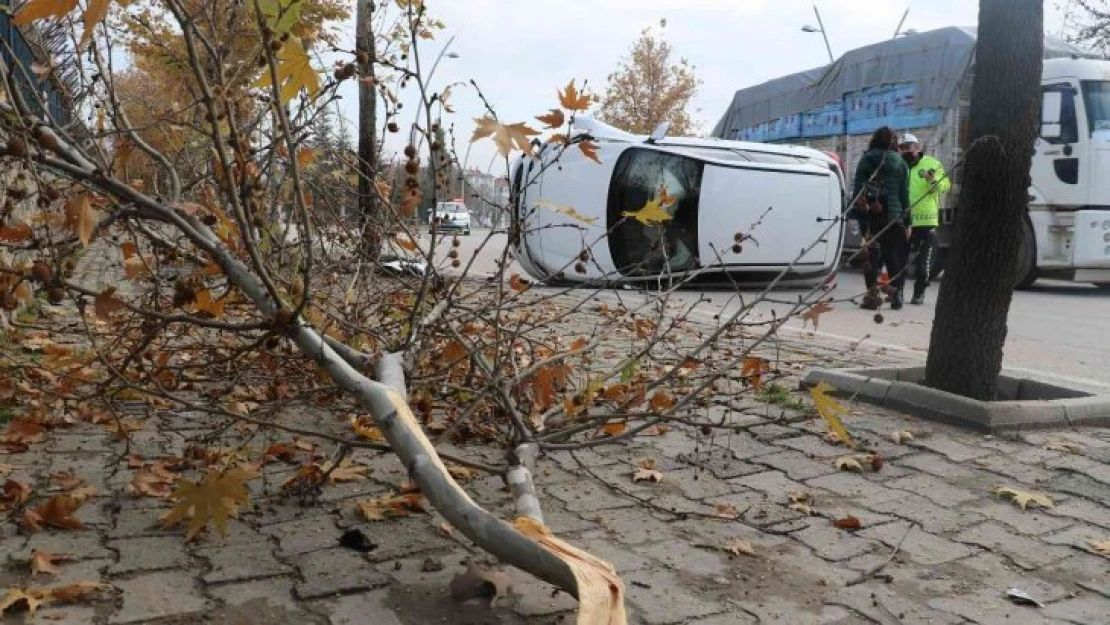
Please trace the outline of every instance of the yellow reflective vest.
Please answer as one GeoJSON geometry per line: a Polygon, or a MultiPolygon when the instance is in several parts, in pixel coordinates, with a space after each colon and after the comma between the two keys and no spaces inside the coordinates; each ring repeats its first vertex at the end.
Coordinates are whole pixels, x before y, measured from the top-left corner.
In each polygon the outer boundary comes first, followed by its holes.
{"type": "Polygon", "coordinates": [[[951,182],[946,174],[941,162],[934,157],[925,155],[910,170],[909,192],[911,208],[911,225],[916,226],[930,226],[935,227],[939,225],[939,204],[940,196],[950,190],[951,182]],[[927,170],[935,170],[934,183],[927,182],[925,175],[927,170]]]}

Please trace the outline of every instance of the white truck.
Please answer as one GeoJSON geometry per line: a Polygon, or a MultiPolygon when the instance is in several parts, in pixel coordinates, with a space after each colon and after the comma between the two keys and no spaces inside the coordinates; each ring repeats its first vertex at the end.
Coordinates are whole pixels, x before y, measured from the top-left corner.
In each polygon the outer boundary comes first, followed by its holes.
{"type": "MultiPolygon", "coordinates": [[[[715,137],[775,143],[802,144],[834,152],[844,161],[850,179],[872,131],[885,124],[900,132],[911,131],[925,143],[925,151],[943,160],[954,185],[942,202],[937,273],[943,269],[944,249],[950,244],[962,173],[959,164],[968,146],[970,99],[974,67],[975,29],[951,27],[893,39],[850,51],[828,66],[787,76],[736,92],[732,104],[714,130],[715,137]]],[[[1090,283],[1110,288],[1110,62],[1061,40],[1046,36],[1043,76],[1042,128],[1031,168],[1032,182],[1020,271],[1014,282],[1019,287],[1027,287],[1040,277],[1090,283]]],[[[852,252],[859,247],[859,229],[851,221],[847,225],[845,251],[852,252]]]]}

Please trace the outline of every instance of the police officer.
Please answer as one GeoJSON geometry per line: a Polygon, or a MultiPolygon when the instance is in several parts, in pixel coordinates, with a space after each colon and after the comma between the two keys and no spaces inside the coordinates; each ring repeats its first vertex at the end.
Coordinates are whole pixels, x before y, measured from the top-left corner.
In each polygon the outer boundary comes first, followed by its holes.
{"type": "Polygon", "coordinates": [[[937,245],[936,230],[939,224],[939,197],[949,191],[951,184],[940,160],[924,154],[922,144],[914,134],[906,133],[901,138],[899,149],[909,168],[910,222],[908,233],[911,251],[915,254],[915,283],[911,304],[920,305],[924,302],[925,292],[929,284],[937,245]]]}

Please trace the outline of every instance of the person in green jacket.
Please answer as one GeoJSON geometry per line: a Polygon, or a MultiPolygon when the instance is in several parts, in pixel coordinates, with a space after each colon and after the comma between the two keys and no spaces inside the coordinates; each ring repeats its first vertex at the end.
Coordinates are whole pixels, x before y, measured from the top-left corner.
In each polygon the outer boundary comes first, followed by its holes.
{"type": "Polygon", "coordinates": [[[911,304],[918,305],[923,304],[926,290],[930,282],[937,242],[936,231],[939,224],[939,201],[941,196],[950,190],[951,182],[939,160],[924,153],[920,140],[914,134],[906,133],[901,138],[899,149],[909,168],[910,206],[910,248],[915,255],[915,283],[911,304]]]}
{"type": "Polygon", "coordinates": [[[860,308],[875,310],[882,305],[877,280],[884,264],[890,277],[890,304],[894,311],[903,307],[902,291],[909,254],[907,233],[909,201],[909,172],[906,163],[897,150],[898,136],[890,127],[882,127],[875,131],[870,140],[868,151],[861,156],[855,171],[853,197],[857,198],[854,214],[860,224],[867,246],[864,264],[864,278],[868,291],[860,308]]]}

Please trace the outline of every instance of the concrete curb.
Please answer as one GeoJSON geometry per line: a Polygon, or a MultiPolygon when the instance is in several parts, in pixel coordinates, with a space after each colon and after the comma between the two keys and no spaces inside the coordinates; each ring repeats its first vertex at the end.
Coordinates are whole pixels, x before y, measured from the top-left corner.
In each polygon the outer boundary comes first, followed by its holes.
{"type": "Polygon", "coordinates": [[[1063,428],[1081,426],[1110,426],[1110,394],[1098,395],[1082,389],[1049,383],[1027,377],[1004,374],[999,378],[999,401],[983,402],[926,387],[920,384],[924,374],[923,366],[897,368],[849,369],[811,369],[801,383],[802,388],[809,388],[823,382],[833,387],[837,396],[858,399],[887,407],[927,419],[985,432],[1063,428]]]}

